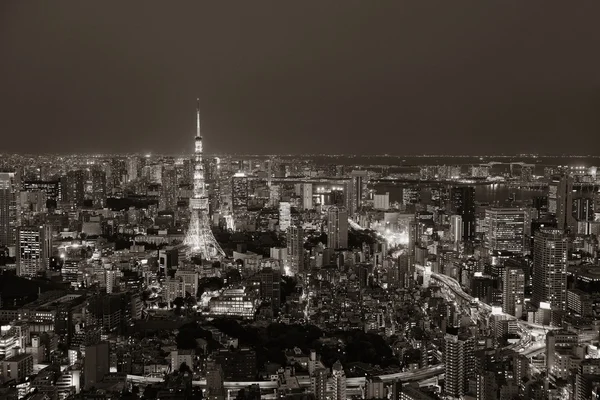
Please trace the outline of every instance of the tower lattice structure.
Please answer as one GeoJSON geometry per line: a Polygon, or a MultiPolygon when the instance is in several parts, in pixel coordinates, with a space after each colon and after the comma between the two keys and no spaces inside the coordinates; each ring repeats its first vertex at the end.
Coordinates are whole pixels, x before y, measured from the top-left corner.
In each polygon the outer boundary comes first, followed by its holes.
{"type": "Polygon", "coordinates": [[[199,99],[197,103],[195,144],[194,157],[193,190],[192,198],[190,198],[190,221],[189,226],[184,243],[189,248],[192,255],[199,256],[203,259],[211,259],[220,258],[226,255],[216,240],[210,227],[209,216],[209,203],[205,185],[204,170],[202,156],[203,150],[202,141],[202,137],[200,133],[200,122],[199,99]]]}

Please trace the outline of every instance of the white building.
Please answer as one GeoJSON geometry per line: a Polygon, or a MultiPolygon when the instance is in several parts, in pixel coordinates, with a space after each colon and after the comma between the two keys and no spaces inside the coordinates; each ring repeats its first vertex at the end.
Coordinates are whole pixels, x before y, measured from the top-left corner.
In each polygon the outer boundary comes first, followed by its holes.
{"type": "Polygon", "coordinates": [[[279,227],[281,231],[285,231],[290,227],[291,223],[291,206],[289,202],[280,202],[279,205],[279,227]]]}

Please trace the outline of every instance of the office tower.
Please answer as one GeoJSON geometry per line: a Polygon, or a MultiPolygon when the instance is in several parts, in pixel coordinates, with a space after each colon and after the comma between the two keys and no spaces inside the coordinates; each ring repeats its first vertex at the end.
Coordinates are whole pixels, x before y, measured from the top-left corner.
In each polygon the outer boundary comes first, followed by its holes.
{"type": "Polygon", "coordinates": [[[455,187],[450,190],[450,208],[453,213],[461,216],[463,224],[463,241],[470,241],[474,238],[475,230],[475,188],[471,186],[465,186],[461,187],[455,187]]]}
{"type": "Polygon", "coordinates": [[[381,399],[386,398],[385,391],[385,385],[380,377],[368,377],[366,383],[366,394],[365,399],[381,399]]]}
{"type": "Polygon", "coordinates": [[[355,212],[360,211],[361,207],[362,209],[363,202],[366,198],[367,192],[368,176],[368,172],[363,170],[356,171],[352,171],[351,174],[353,190],[353,196],[352,200],[353,206],[355,212]]]}
{"type": "Polygon", "coordinates": [[[281,275],[280,271],[269,267],[263,269],[259,272],[260,288],[260,292],[261,300],[271,303],[274,314],[277,314],[281,305],[281,292],[280,288],[281,280],[281,275]]]}
{"type": "Polygon", "coordinates": [[[522,253],[524,249],[525,229],[528,213],[526,209],[520,208],[491,208],[485,210],[485,218],[487,230],[485,236],[486,247],[492,251],[508,251],[516,253],[522,253]]]}
{"type": "Polygon", "coordinates": [[[194,270],[190,270],[178,269],[175,273],[175,279],[181,280],[183,284],[183,295],[180,297],[185,297],[189,294],[191,296],[196,296],[198,289],[198,281],[199,277],[198,273],[194,270]]]}
{"type": "Polygon", "coordinates": [[[89,198],[91,198],[94,206],[99,207],[103,207],[106,201],[107,187],[107,181],[106,174],[103,170],[97,169],[93,169],[90,174],[90,182],[89,180],[90,193],[89,198]]]}
{"type": "Polygon", "coordinates": [[[117,280],[117,273],[118,271],[110,269],[106,269],[105,273],[106,293],[109,294],[113,293],[113,290],[117,280]]]}
{"type": "Polygon", "coordinates": [[[223,371],[221,367],[217,362],[212,360],[207,360],[206,375],[207,397],[208,400],[224,400],[226,397],[226,393],[224,387],[224,376],[223,371]]]}
{"type": "Polygon", "coordinates": [[[549,374],[553,374],[553,370],[559,373],[565,372],[561,366],[557,361],[557,352],[567,351],[570,352],[578,343],[578,337],[577,333],[564,330],[557,330],[553,331],[549,331],[546,335],[545,341],[546,369],[549,374]]]}
{"type": "Polygon", "coordinates": [[[177,200],[178,186],[177,173],[176,169],[174,165],[165,165],[162,170],[161,187],[161,194],[159,204],[159,209],[164,210],[175,210],[177,206],[177,200]]]}
{"type": "Polygon", "coordinates": [[[84,201],[85,197],[85,190],[86,174],[84,170],[77,170],[73,171],[69,171],[66,176],[65,183],[65,188],[63,192],[64,197],[66,201],[70,202],[76,205],[82,205],[84,201]]]}
{"type": "Polygon", "coordinates": [[[110,178],[107,173],[107,190],[111,191],[116,188],[121,186],[123,183],[127,182],[127,160],[120,158],[112,158],[110,161],[110,169],[111,171],[110,178]]]}
{"type": "Polygon", "coordinates": [[[550,213],[554,213],[556,217],[558,229],[563,230],[568,229],[568,218],[572,211],[572,204],[571,199],[573,188],[573,181],[571,177],[567,176],[553,178],[549,185],[548,200],[550,213]]]}
{"type": "Polygon", "coordinates": [[[130,182],[134,181],[139,178],[140,168],[140,161],[138,157],[134,156],[127,158],[127,163],[126,168],[127,166],[126,174],[127,172],[127,181],[130,182]]]}
{"type": "Polygon", "coordinates": [[[332,369],[332,374],[333,400],[347,400],[346,390],[347,384],[346,380],[346,376],[342,365],[339,360],[333,364],[332,369]]]}
{"type": "Polygon", "coordinates": [[[401,380],[397,379],[391,383],[391,400],[401,400],[403,385],[401,380]]]}
{"type": "Polygon", "coordinates": [[[374,209],[379,210],[389,210],[390,206],[389,199],[389,193],[384,193],[386,194],[375,194],[373,199],[374,209]]]}
{"type": "Polygon", "coordinates": [[[313,187],[312,183],[303,183],[302,186],[302,205],[303,209],[308,210],[309,210],[313,209],[313,187]]]}
{"type": "Polygon", "coordinates": [[[46,270],[49,266],[49,260],[51,255],[52,243],[52,238],[50,226],[43,225],[41,226],[26,226],[18,228],[17,239],[17,270],[19,276],[35,277],[40,272],[46,270]]]}
{"type": "Polygon", "coordinates": [[[531,182],[533,179],[533,174],[535,166],[530,164],[524,164],[521,166],[521,170],[520,177],[522,182],[531,182]]]}
{"type": "Polygon", "coordinates": [[[594,221],[594,210],[595,212],[594,198],[590,197],[581,197],[573,199],[572,208],[572,215],[574,219],[571,223],[570,228],[575,225],[579,221],[594,221]]]}
{"type": "Polygon", "coordinates": [[[249,190],[249,186],[248,177],[243,173],[240,172],[235,174],[232,178],[232,211],[235,213],[241,212],[240,213],[246,212],[248,207],[249,190]]]}
{"type": "Polygon", "coordinates": [[[167,247],[159,250],[159,254],[158,263],[159,271],[166,276],[169,270],[177,268],[178,265],[179,253],[178,249],[175,247],[167,247]]]}
{"type": "Polygon", "coordinates": [[[191,215],[188,230],[185,237],[184,243],[188,248],[192,254],[207,260],[225,256],[224,252],[216,240],[210,227],[208,198],[205,185],[203,162],[202,156],[203,152],[202,137],[200,133],[200,122],[199,99],[198,101],[196,117],[196,128],[194,156],[194,165],[193,194],[189,201],[191,215]]]}
{"type": "Polygon", "coordinates": [[[124,312],[122,312],[122,304],[123,298],[121,294],[108,294],[104,295],[97,295],[89,299],[87,306],[87,323],[102,328],[102,333],[107,334],[113,332],[117,332],[121,329],[121,324],[124,320],[124,312]]]}
{"type": "Polygon", "coordinates": [[[354,189],[352,180],[348,180],[344,182],[343,191],[343,204],[346,208],[349,214],[349,215],[353,215],[356,211],[354,205],[353,198],[354,200],[354,189]]]}
{"type": "Polygon", "coordinates": [[[289,226],[287,233],[287,256],[288,260],[287,265],[289,270],[285,273],[294,275],[300,272],[303,272],[304,260],[304,232],[302,227],[298,226],[289,226]]]}
{"type": "Polygon", "coordinates": [[[184,159],[182,163],[180,175],[181,175],[179,180],[181,184],[188,185],[192,184],[193,182],[193,174],[194,170],[193,165],[193,161],[187,158],[185,159],[184,159]]]}
{"type": "Polygon", "coordinates": [[[514,316],[521,319],[522,310],[524,305],[524,296],[525,274],[522,268],[518,266],[512,266],[507,263],[504,270],[503,283],[503,305],[502,310],[503,312],[514,316]]]}
{"type": "Polygon", "coordinates": [[[568,230],[573,233],[576,232],[578,221],[590,221],[594,220],[594,198],[596,191],[593,184],[581,183],[574,183],[572,177],[568,176],[554,177],[549,185],[548,202],[548,208],[549,212],[555,214],[557,222],[557,228],[561,230],[568,230]]]}
{"type": "Polygon", "coordinates": [[[467,393],[469,380],[474,374],[474,355],[475,337],[467,335],[447,333],[445,337],[445,347],[443,356],[445,364],[445,391],[448,396],[459,398],[467,393]]]}
{"type": "Polygon", "coordinates": [[[18,224],[17,192],[18,186],[17,178],[15,172],[0,172],[0,247],[6,246],[11,247],[15,246],[16,240],[16,228],[18,224]]]}
{"type": "Polygon", "coordinates": [[[534,242],[533,282],[532,303],[539,307],[543,308],[549,305],[551,310],[556,311],[564,311],[566,307],[566,289],[567,277],[566,273],[567,265],[568,239],[561,230],[543,229],[535,233],[534,242]]]}
{"type": "Polygon", "coordinates": [[[463,223],[461,215],[450,215],[450,234],[452,242],[455,243],[462,241],[463,237],[463,223]]]}
{"type": "Polygon", "coordinates": [[[214,354],[215,362],[220,365],[223,375],[223,379],[226,381],[254,381],[258,372],[257,365],[256,352],[248,347],[243,347],[238,349],[220,349],[214,354]]]}
{"type": "MultiPolygon", "coordinates": [[[[35,192],[42,191],[48,199],[59,200],[62,198],[61,188],[60,181],[55,180],[53,181],[26,181],[22,182],[22,191],[29,192],[35,192]]],[[[2,181],[0,177],[0,182],[2,181]]]]}
{"type": "Polygon", "coordinates": [[[413,205],[417,204],[420,200],[420,192],[419,188],[411,187],[403,187],[402,192],[402,203],[404,206],[413,205]]]}
{"type": "Polygon", "coordinates": [[[281,186],[279,185],[272,184],[269,188],[269,206],[272,207],[277,207],[281,199],[281,186]]]}
{"type": "Polygon", "coordinates": [[[285,231],[290,227],[291,223],[291,206],[289,202],[280,202],[279,205],[279,228],[281,231],[285,231]]]}
{"type": "Polygon", "coordinates": [[[327,395],[327,383],[328,373],[327,369],[323,368],[317,368],[314,372],[311,377],[311,390],[314,396],[315,396],[315,400],[326,400],[327,398],[326,393],[327,395]]]}
{"type": "Polygon", "coordinates": [[[30,354],[25,354],[21,353],[6,358],[0,361],[0,371],[5,382],[13,381],[17,383],[24,382],[27,378],[33,374],[33,356],[30,354]]]}
{"type": "Polygon", "coordinates": [[[600,394],[600,359],[587,359],[582,361],[578,367],[578,370],[575,381],[575,387],[573,399],[576,400],[598,399],[598,394],[600,394]]]}
{"type": "Polygon", "coordinates": [[[345,208],[341,207],[331,207],[328,211],[328,219],[327,223],[328,231],[328,247],[332,249],[344,249],[348,247],[348,214],[345,208]]]}
{"type": "Polygon", "coordinates": [[[104,342],[85,347],[84,370],[84,386],[86,390],[94,387],[103,380],[104,376],[109,373],[110,369],[109,356],[109,343],[104,342]]]}
{"type": "Polygon", "coordinates": [[[476,400],[496,400],[497,398],[498,385],[496,377],[496,373],[491,371],[478,369],[475,377],[476,385],[476,400]]]}
{"type": "Polygon", "coordinates": [[[410,260],[408,254],[400,254],[397,259],[398,277],[398,286],[401,288],[406,288],[410,287],[412,280],[412,269],[409,264],[410,260]]]}
{"type": "Polygon", "coordinates": [[[409,219],[408,228],[408,232],[409,240],[407,254],[408,252],[408,263],[410,269],[414,266],[416,259],[416,248],[419,244],[419,225],[417,221],[413,218],[409,219]]]}

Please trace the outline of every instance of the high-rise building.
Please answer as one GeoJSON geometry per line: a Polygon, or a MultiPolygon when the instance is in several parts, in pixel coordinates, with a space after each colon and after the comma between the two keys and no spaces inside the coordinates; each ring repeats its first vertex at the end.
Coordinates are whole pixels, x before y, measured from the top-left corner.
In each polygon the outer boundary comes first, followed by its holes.
{"type": "Polygon", "coordinates": [[[118,332],[121,327],[121,323],[125,321],[125,314],[122,309],[124,297],[120,294],[107,294],[105,295],[98,295],[89,299],[87,306],[88,313],[87,316],[87,324],[101,327],[103,334],[118,332]]]}
{"type": "Polygon", "coordinates": [[[65,200],[73,203],[77,205],[82,205],[85,199],[85,192],[86,174],[84,170],[74,170],[67,173],[65,181],[65,187],[63,191],[63,196],[65,200]]]}
{"type": "Polygon", "coordinates": [[[408,225],[408,234],[409,238],[408,249],[407,254],[408,252],[408,264],[409,268],[413,267],[415,263],[416,259],[416,248],[419,243],[419,224],[414,217],[409,220],[408,225]]]}
{"type": "Polygon", "coordinates": [[[315,396],[315,400],[327,400],[327,383],[328,373],[327,369],[323,368],[317,368],[314,373],[311,377],[311,390],[314,396],[315,396]]]}
{"type": "Polygon", "coordinates": [[[521,254],[524,250],[525,238],[525,228],[529,214],[525,208],[491,208],[485,210],[485,218],[487,230],[485,236],[486,247],[492,251],[508,251],[521,254]]]}
{"type": "Polygon", "coordinates": [[[89,389],[95,386],[102,381],[105,375],[109,373],[110,369],[109,352],[109,343],[105,342],[85,347],[84,370],[84,385],[85,389],[89,389]]]}
{"type": "Polygon", "coordinates": [[[127,170],[126,169],[127,175],[127,181],[130,182],[135,180],[138,178],[140,170],[140,165],[139,158],[135,156],[134,156],[127,158],[127,166],[126,164],[127,170]]]}
{"type": "Polygon", "coordinates": [[[220,366],[223,372],[224,381],[252,381],[256,379],[257,372],[257,364],[256,353],[254,350],[247,347],[243,347],[238,349],[219,349],[214,356],[215,360],[220,366]]]}
{"type": "Polygon", "coordinates": [[[386,398],[385,387],[384,383],[380,377],[369,377],[366,382],[366,392],[365,399],[379,399],[386,398]]]}
{"type": "Polygon", "coordinates": [[[280,289],[281,279],[281,275],[280,271],[269,267],[263,269],[259,272],[260,286],[260,295],[262,300],[271,303],[274,314],[279,311],[281,303],[281,293],[280,289]]]}
{"type": "Polygon", "coordinates": [[[572,177],[565,175],[553,178],[549,185],[548,200],[548,211],[556,215],[557,224],[557,228],[561,230],[568,230],[573,233],[577,231],[577,225],[578,221],[590,221],[594,220],[594,197],[596,193],[595,185],[586,183],[575,183],[572,177]]]}
{"type": "Polygon", "coordinates": [[[353,188],[352,205],[354,212],[358,211],[362,208],[363,202],[365,199],[367,194],[368,172],[363,170],[356,170],[351,172],[352,184],[353,188]]]}
{"type": "MultiPolygon", "coordinates": [[[[62,200],[61,185],[59,180],[55,180],[53,181],[24,181],[22,184],[22,190],[26,192],[36,192],[40,191],[44,193],[46,198],[56,200],[62,200]]],[[[1,177],[0,180],[1,183],[1,177]]]]}
{"type": "Polygon", "coordinates": [[[279,185],[272,184],[269,188],[269,206],[272,207],[277,207],[281,198],[281,186],[279,185]]]}
{"type": "Polygon", "coordinates": [[[333,400],[346,400],[347,398],[346,392],[347,386],[346,376],[342,365],[339,360],[333,364],[332,369],[332,374],[333,400]]]}
{"type": "Polygon", "coordinates": [[[18,225],[17,192],[18,184],[15,172],[0,172],[0,247],[6,246],[11,247],[15,246],[16,240],[16,229],[18,225]]]}
{"type": "Polygon", "coordinates": [[[162,175],[161,194],[159,204],[159,208],[162,210],[175,210],[177,205],[178,182],[177,177],[177,171],[174,165],[165,165],[162,170],[162,175]]]}
{"type": "Polygon", "coordinates": [[[304,232],[302,226],[289,226],[287,233],[287,264],[288,270],[285,274],[296,274],[303,271],[304,261],[304,232]]]}
{"type": "Polygon", "coordinates": [[[545,339],[546,371],[550,374],[554,375],[554,372],[561,374],[569,371],[569,368],[563,368],[564,364],[560,363],[560,360],[557,360],[557,354],[560,355],[561,350],[569,352],[578,344],[578,337],[577,333],[561,329],[548,332],[545,339]]]}
{"type": "Polygon", "coordinates": [[[413,205],[414,205],[420,201],[420,192],[419,188],[415,187],[403,187],[402,192],[402,204],[406,206],[413,205]]]}
{"type": "Polygon", "coordinates": [[[306,210],[310,210],[313,209],[313,187],[312,183],[303,183],[302,186],[302,208],[306,210]]]}
{"type": "Polygon", "coordinates": [[[213,360],[208,360],[206,368],[206,377],[207,393],[206,395],[208,400],[225,400],[226,394],[224,387],[224,374],[220,364],[213,360]]]}
{"type": "Polygon", "coordinates": [[[568,239],[561,230],[551,229],[543,229],[535,233],[534,242],[533,284],[532,303],[539,307],[549,307],[553,310],[558,311],[564,311],[566,307],[567,273],[567,265],[568,239]]]}
{"type": "Polygon", "coordinates": [[[0,361],[0,371],[3,377],[6,382],[11,381],[18,383],[25,381],[29,376],[33,374],[33,355],[21,353],[6,358],[0,361]]]}
{"type": "Polygon", "coordinates": [[[248,206],[249,190],[249,185],[248,178],[245,174],[240,172],[235,174],[232,178],[232,212],[243,212],[247,211],[248,206]]]}
{"type": "Polygon", "coordinates": [[[522,268],[518,266],[511,266],[508,262],[504,269],[503,284],[503,305],[502,310],[503,312],[519,318],[521,317],[524,304],[524,296],[525,274],[522,268]]]}
{"type": "Polygon", "coordinates": [[[373,198],[374,209],[379,210],[389,210],[390,206],[389,199],[389,193],[384,193],[386,194],[375,194],[373,198]]]}
{"type": "Polygon", "coordinates": [[[285,231],[290,227],[291,223],[291,204],[288,202],[280,202],[279,205],[279,227],[281,231],[285,231]]]}
{"type": "Polygon", "coordinates": [[[174,278],[167,278],[164,285],[163,292],[163,298],[167,303],[171,303],[178,297],[184,298],[188,296],[196,296],[198,289],[198,273],[192,270],[186,270],[178,269],[175,273],[174,278]]]}
{"type": "Polygon", "coordinates": [[[463,240],[466,242],[473,240],[475,232],[475,187],[470,186],[453,187],[450,192],[450,208],[453,213],[461,216],[463,224],[463,240]]]}
{"type": "Polygon", "coordinates": [[[463,237],[463,223],[461,215],[451,215],[450,218],[450,234],[452,242],[455,243],[462,241],[463,237]]]}
{"type": "Polygon", "coordinates": [[[344,249],[348,247],[348,213],[344,207],[331,207],[328,211],[328,219],[327,223],[328,231],[328,247],[332,249],[344,249]]]}
{"type": "Polygon", "coordinates": [[[549,212],[556,215],[558,229],[565,230],[568,226],[567,216],[571,214],[572,206],[569,200],[573,189],[573,181],[571,177],[567,176],[553,178],[549,185],[548,200],[548,204],[549,212]]]}
{"type": "Polygon", "coordinates": [[[17,239],[17,270],[19,276],[35,277],[40,272],[45,270],[49,267],[49,263],[52,246],[52,236],[50,226],[44,225],[40,226],[26,226],[18,228],[17,239]]]}
{"type": "Polygon", "coordinates": [[[447,333],[445,337],[445,347],[443,355],[445,366],[445,389],[446,395],[457,398],[460,398],[468,392],[469,379],[474,375],[474,357],[475,337],[466,335],[447,333]]]}
{"type": "Polygon", "coordinates": [[[573,399],[578,400],[597,399],[600,392],[600,359],[587,359],[582,361],[578,367],[578,370],[575,381],[575,387],[573,399]]]}
{"type": "Polygon", "coordinates": [[[105,205],[107,193],[107,181],[106,174],[103,170],[95,168],[90,173],[90,181],[89,179],[90,187],[90,193],[89,198],[93,201],[94,206],[98,207],[102,207],[105,205]]]}

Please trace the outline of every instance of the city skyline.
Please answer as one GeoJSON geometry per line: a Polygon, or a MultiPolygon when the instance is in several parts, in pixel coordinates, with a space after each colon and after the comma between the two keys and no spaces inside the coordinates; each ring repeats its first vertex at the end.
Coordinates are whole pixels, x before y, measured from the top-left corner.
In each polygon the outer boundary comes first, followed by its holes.
{"type": "Polygon", "coordinates": [[[197,2],[191,1],[28,2],[9,0],[0,3],[0,197],[0,399],[124,400],[215,400],[304,399],[309,400],[600,399],[600,152],[596,145],[600,123],[600,56],[596,49],[598,2],[568,7],[556,0],[503,1],[393,0],[197,2]]]}
{"type": "Polygon", "coordinates": [[[593,141],[600,127],[595,111],[600,103],[597,93],[600,57],[592,51],[597,4],[590,3],[576,9],[561,7],[559,2],[545,2],[542,16],[536,2],[512,4],[469,2],[449,5],[442,1],[429,6],[404,2],[351,2],[343,5],[305,2],[300,6],[262,1],[231,8],[214,5],[186,3],[166,10],[152,2],[145,2],[142,14],[138,3],[93,5],[66,1],[40,13],[36,5],[10,1],[3,4],[0,50],[11,62],[0,65],[0,124],[5,152],[32,153],[142,153],[187,154],[187,139],[194,128],[190,117],[196,96],[200,98],[207,153],[212,154],[420,154],[508,153],[581,154],[581,144],[593,141]]]}

